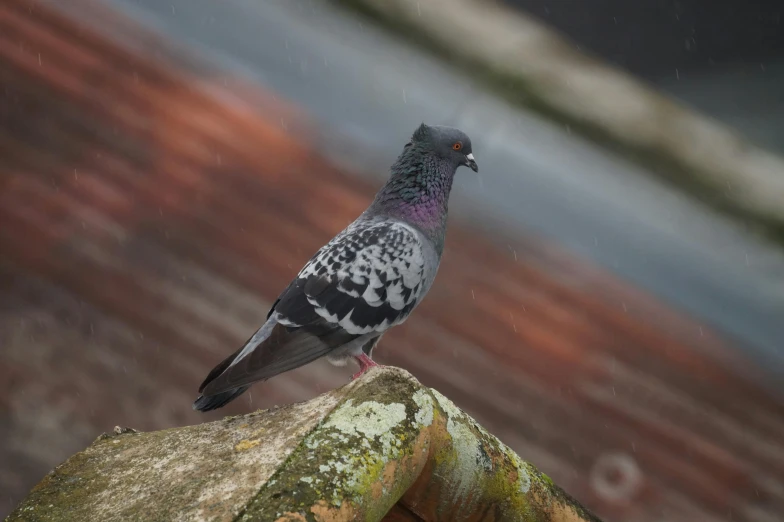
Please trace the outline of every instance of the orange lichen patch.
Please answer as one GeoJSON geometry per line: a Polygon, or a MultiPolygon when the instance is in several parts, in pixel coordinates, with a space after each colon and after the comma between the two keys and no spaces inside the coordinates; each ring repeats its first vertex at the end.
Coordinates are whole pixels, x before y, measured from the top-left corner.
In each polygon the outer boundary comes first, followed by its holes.
{"type": "Polygon", "coordinates": [[[533,500],[540,518],[549,522],[585,522],[584,514],[579,513],[579,509],[567,503],[559,502],[554,502],[552,498],[548,498],[538,492],[532,494],[533,500]]]}
{"type": "Polygon", "coordinates": [[[235,447],[235,451],[243,451],[257,446],[261,443],[260,439],[250,440],[246,439],[239,442],[235,447]]]}
{"type": "Polygon", "coordinates": [[[403,473],[410,472],[410,457],[405,457],[399,462],[395,461],[391,461],[385,465],[380,479],[372,483],[370,493],[371,497],[376,501],[380,499],[386,494],[389,489],[393,489],[399,482],[398,472],[403,473]]]}
{"type": "Polygon", "coordinates": [[[371,494],[374,500],[380,499],[384,492],[384,487],[382,481],[376,481],[371,487],[371,494]]]}
{"type": "Polygon", "coordinates": [[[355,509],[351,502],[345,502],[337,507],[330,505],[326,502],[322,500],[310,508],[310,511],[315,515],[317,522],[346,522],[358,519],[356,510],[355,509]]]}
{"type": "MultiPolygon", "coordinates": [[[[398,463],[394,462],[390,462],[385,468],[383,473],[383,477],[382,481],[386,484],[394,485],[396,479],[396,475],[398,468],[398,463]]],[[[410,461],[412,457],[406,456],[402,458],[401,467],[405,468],[410,470],[412,466],[410,461]]]]}

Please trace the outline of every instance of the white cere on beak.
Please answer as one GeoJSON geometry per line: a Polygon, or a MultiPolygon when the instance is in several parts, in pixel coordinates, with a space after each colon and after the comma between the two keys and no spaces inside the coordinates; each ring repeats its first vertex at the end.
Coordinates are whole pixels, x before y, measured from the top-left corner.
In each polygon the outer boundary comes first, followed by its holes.
{"type": "Polygon", "coordinates": [[[466,155],[466,158],[470,161],[474,161],[474,157],[472,153],[470,153],[466,155]]]}

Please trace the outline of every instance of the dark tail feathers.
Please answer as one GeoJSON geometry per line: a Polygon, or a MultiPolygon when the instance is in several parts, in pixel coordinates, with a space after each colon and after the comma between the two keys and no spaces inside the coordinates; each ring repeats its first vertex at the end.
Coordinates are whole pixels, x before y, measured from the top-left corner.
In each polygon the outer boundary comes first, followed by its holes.
{"type": "MultiPolygon", "coordinates": [[[[193,409],[198,411],[205,412],[220,408],[232,401],[247,390],[251,386],[242,386],[237,388],[209,396],[200,395],[193,404],[193,409]]],[[[226,358],[214,368],[211,371],[199,387],[199,392],[202,392],[206,385],[217,377],[228,368],[238,354],[239,350],[226,358]]]]}
{"type": "Polygon", "coordinates": [[[193,409],[198,411],[205,412],[220,408],[232,401],[245,392],[250,386],[243,386],[238,388],[210,396],[206,396],[200,395],[193,404],[193,409]]]}

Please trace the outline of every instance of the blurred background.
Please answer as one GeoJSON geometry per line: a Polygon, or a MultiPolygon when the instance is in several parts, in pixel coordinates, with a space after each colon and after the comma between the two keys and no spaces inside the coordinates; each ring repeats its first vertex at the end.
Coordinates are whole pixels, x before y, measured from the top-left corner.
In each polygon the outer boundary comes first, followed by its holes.
{"type": "MultiPolygon", "coordinates": [[[[753,232],[753,225],[718,213],[630,158],[609,151],[564,124],[500,97],[476,74],[436,57],[418,34],[390,30],[355,7],[363,2],[212,0],[5,0],[0,5],[0,511],[5,516],[50,469],[116,425],[151,431],[304,400],[347,382],[354,370],[317,362],[257,386],[229,407],[205,416],[190,409],[198,387],[207,372],[260,325],[274,299],[314,251],[362,212],[386,176],[388,166],[419,123],[456,125],[471,135],[480,173],[458,172],[443,263],[432,291],[410,321],[387,334],[375,353],[379,363],[404,367],[425,384],[436,388],[606,521],[781,521],[784,517],[784,244],[753,232]]],[[[784,151],[784,41],[780,2],[746,1],[511,0],[503,8],[560,32],[572,46],[737,132],[772,154],[784,151]]]]}

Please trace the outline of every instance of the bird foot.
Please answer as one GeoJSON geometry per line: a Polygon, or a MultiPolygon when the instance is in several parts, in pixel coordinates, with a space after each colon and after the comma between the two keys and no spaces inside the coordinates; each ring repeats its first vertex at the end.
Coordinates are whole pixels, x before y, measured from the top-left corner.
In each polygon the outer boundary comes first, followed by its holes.
{"type": "Polygon", "coordinates": [[[379,365],[374,361],[367,355],[363,353],[355,358],[360,366],[360,370],[352,376],[352,381],[360,377],[372,367],[380,367],[383,365],[379,365]]]}

